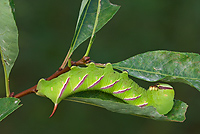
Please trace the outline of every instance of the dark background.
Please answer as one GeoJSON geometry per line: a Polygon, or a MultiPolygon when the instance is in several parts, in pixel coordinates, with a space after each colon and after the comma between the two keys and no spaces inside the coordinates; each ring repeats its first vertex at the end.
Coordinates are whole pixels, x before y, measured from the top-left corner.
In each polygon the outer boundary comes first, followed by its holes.
{"type": "MultiPolygon", "coordinates": [[[[193,52],[200,53],[200,1],[194,0],[111,0],[111,2],[121,5],[120,9],[113,19],[98,32],[89,56],[95,61],[104,63],[109,62],[117,62],[125,59],[140,53],[155,50],[168,50],[186,52],[193,52]]],[[[200,118],[199,114],[200,110],[200,93],[195,89],[185,84],[177,83],[170,83],[176,91],[176,98],[186,102],[189,106],[188,110],[186,114],[187,120],[183,123],[164,122],[147,119],[129,115],[114,113],[101,108],[88,105],[65,101],[60,104],[54,116],[50,119],[48,118],[53,108],[51,101],[45,98],[36,96],[35,94],[28,95],[20,99],[24,105],[0,123],[0,134],[35,134],[46,133],[51,134],[64,132],[68,134],[89,134],[93,133],[98,134],[107,133],[112,134],[116,133],[137,134],[137,133],[144,134],[167,134],[171,133],[182,134],[195,134],[200,133],[200,118]]],[[[39,79],[43,77],[47,77],[54,73],[62,63],[72,40],[78,16],[81,0],[14,0],[16,8],[16,20],[19,31],[19,44],[20,52],[10,76],[11,91],[18,93],[36,84],[39,79]]],[[[77,60],[81,58],[85,52],[88,40],[73,54],[73,60],[77,60]]],[[[0,97],[5,97],[3,70],[1,65],[0,70],[0,97]]],[[[153,83],[135,79],[140,85],[146,88],[153,83]]]]}

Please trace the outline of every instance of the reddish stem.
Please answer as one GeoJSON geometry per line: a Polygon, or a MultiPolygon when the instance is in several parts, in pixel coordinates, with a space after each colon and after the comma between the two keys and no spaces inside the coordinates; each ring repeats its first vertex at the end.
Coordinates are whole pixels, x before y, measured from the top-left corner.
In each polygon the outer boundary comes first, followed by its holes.
{"type": "Polygon", "coordinates": [[[21,92],[14,96],[15,98],[19,98],[31,93],[36,93],[38,91],[36,89],[37,85],[34,86],[26,90],[21,92]]]}
{"type": "MultiPolygon", "coordinates": [[[[36,93],[37,91],[37,85],[34,86],[26,90],[21,92],[16,95],[12,94],[13,97],[18,98],[19,98],[31,93],[36,93]]],[[[49,81],[68,71],[70,70],[70,67],[67,67],[63,69],[59,68],[59,70],[57,71],[49,77],[45,79],[48,81],[49,81]]],[[[81,65],[85,65],[85,64],[90,62],[90,57],[83,57],[83,58],[76,62],[72,61],[71,60],[71,65],[75,65],[76,66],[81,65]]]]}

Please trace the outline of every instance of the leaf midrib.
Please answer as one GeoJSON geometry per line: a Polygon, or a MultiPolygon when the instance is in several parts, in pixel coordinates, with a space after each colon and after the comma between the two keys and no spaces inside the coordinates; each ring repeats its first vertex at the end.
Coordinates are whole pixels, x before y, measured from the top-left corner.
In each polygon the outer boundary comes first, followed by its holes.
{"type": "Polygon", "coordinates": [[[73,52],[75,45],[77,41],[77,39],[79,35],[80,31],[82,28],[83,24],[85,20],[85,18],[87,14],[87,12],[91,1],[91,0],[87,2],[89,2],[86,8],[86,11],[83,18],[80,26],[77,32],[77,35],[74,42],[72,46],[73,46],[72,49],[73,52]]]}
{"type": "Polygon", "coordinates": [[[194,80],[200,80],[200,77],[199,79],[197,78],[193,78],[189,77],[191,78],[187,77],[179,76],[166,74],[157,72],[150,71],[138,69],[129,68],[117,66],[114,66],[114,68],[118,68],[128,70],[132,70],[140,72],[144,72],[152,74],[157,74],[165,76],[171,76],[177,78],[189,79],[194,80]]]}

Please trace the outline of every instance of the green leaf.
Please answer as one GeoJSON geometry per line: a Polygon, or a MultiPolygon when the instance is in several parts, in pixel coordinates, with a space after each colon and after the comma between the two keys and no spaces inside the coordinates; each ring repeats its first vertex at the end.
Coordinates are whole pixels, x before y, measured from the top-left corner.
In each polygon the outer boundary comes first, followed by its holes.
{"type": "Polygon", "coordinates": [[[185,83],[193,87],[194,87],[200,91],[200,55],[195,53],[186,53],[178,52],[166,51],[162,50],[164,51],[154,51],[148,52],[141,54],[139,54],[128,59],[117,63],[112,64],[114,68],[123,71],[123,70],[127,70],[131,76],[139,78],[147,81],[154,82],[158,81],[171,82],[180,82],[185,83]]]}
{"type": "Polygon", "coordinates": [[[116,5],[111,4],[109,1],[109,0],[83,0],[82,3],[80,10],[75,32],[74,37],[71,44],[71,49],[69,55],[71,55],[76,48],[83,42],[91,36],[94,28],[95,23],[98,23],[97,27],[95,32],[99,31],[114,15],[118,10],[120,7],[116,5]],[[95,22],[97,14],[98,5],[99,1],[100,1],[101,7],[99,16],[97,20],[99,21],[97,22],[95,22]]]}
{"type": "Polygon", "coordinates": [[[10,2],[10,7],[11,7],[14,18],[15,18],[15,5],[13,1],[14,0],[9,0],[10,2]]]}
{"type": "Polygon", "coordinates": [[[20,101],[19,99],[10,97],[11,98],[0,98],[0,121],[1,121],[5,118],[10,114],[21,106],[23,106],[21,105],[23,104],[19,105],[20,101]]]}
{"type": "Polygon", "coordinates": [[[77,102],[84,103],[101,107],[106,109],[110,111],[125,114],[129,114],[142,117],[148,118],[156,120],[169,121],[179,122],[183,122],[185,119],[185,114],[188,106],[187,105],[187,104],[178,100],[175,100],[175,104],[174,104],[173,108],[168,114],[164,115],[159,114],[154,107],[150,106],[141,108],[140,107],[128,104],[127,104],[120,99],[119,99],[115,97],[110,94],[105,93],[100,91],[83,91],[85,92],[80,92],[73,95],[67,98],[66,100],[73,101],[77,102]]]}
{"type": "Polygon", "coordinates": [[[18,32],[14,18],[12,12],[12,10],[9,4],[9,0],[1,0],[0,5],[0,47],[1,57],[4,69],[6,86],[7,92],[7,96],[9,96],[8,87],[9,87],[8,82],[9,75],[11,70],[18,55],[18,32]]]}

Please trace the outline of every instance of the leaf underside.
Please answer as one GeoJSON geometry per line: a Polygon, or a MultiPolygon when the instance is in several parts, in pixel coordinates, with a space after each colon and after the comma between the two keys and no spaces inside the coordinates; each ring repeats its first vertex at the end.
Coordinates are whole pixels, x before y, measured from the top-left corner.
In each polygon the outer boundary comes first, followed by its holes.
{"type": "Polygon", "coordinates": [[[1,121],[17,109],[21,106],[23,105],[21,103],[19,106],[20,101],[19,99],[10,97],[11,98],[0,98],[0,121],[1,121]]]}
{"type": "Polygon", "coordinates": [[[91,36],[95,25],[95,23],[98,23],[97,27],[95,32],[97,32],[113,17],[118,10],[119,10],[120,6],[115,5],[109,2],[109,0],[87,0],[83,0],[80,10],[78,19],[75,32],[71,45],[70,56],[76,48],[87,39],[91,36]],[[98,22],[94,22],[96,21],[97,14],[98,4],[99,1],[101,2],[101,6],[99,16],[97,20],[98,20],[98,22]]]}
{"type": "Polygon", "coordinates": [[[126,70],[129,72],[129,75],[137,78],[151,82],[161,81],[168,82],[179,82],[187,84],[193,87],[194,87],[200,91],[200,55],[196,53],[190,53],[176,52],[170,51],[161,50],[157,51],[154,51],[148,52],[141,54],[139,54],[123,61],[117,63],[113,63],[113,68],[114,68],[121,71],[126,70]]]}
{"type": "Polygon", "coordinates": [[[17,28],[13,15],[12,10],[9,4],[9,0],[2,0],[0,3],[0,49],[2,61],[4,67],[5,73],[7,76],[8,79],[11,70],[18,55],[18,50],[19,52],[18,45],[18,32],[17,28]]]}
{"type": "Polygon", "coordinates": [[[16,24],[13,16],[14,12],[14,5],[12,0],[11,1],[11,2],[8,0],[1,0],[0,5],[0,48],[1,58],[4,70],[5,78],[6,95],[8,98],[10,94],[9,85],[9,75],[13,66],[18,55],[19,50],[18,45],[18,32],[16,24]],[[12,9],[10,6],[11,3],[12,9]]]}
{"type": "Polygon", "coordinates": [[[168,114],[164,115],[159,114],[154,107],[150,106],[141,108],[140,107],[128,104],[110,94],[105,93],[100,91],[83,91],[85,92],[80,92],[73,95],[69,96],[66,100],[93,105],[104,108],[110,111],[124,114],[128,114],[138,116],[152,119],[157,120],[167,121],[182,122],[185,120],[185,114],[188,106],[187,105],[187,104],[181,101],[177,100],[175,100],[175,104],[174,104],[173,108],[168,114]]]}

